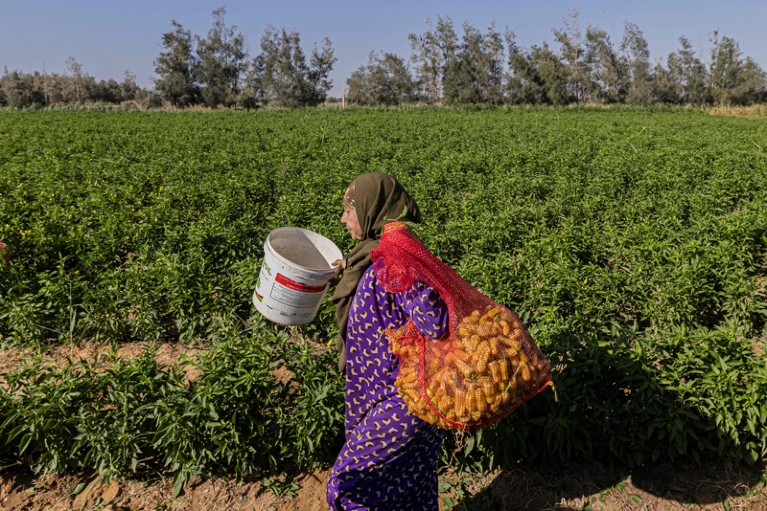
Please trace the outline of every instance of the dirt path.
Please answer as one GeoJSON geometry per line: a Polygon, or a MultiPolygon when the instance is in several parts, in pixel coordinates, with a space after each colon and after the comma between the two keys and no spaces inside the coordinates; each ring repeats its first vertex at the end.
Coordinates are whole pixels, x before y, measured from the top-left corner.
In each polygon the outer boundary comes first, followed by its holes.
{"type": "MultiPolygon", "coordinates": [[[[712,479],[707,473],[675,473],[667,467],[657,467],[639,474],[626,475],[607,471],[600,467],[572,466],[553,474],[519,468],[478,475],[460,477],[451,471],[441,477],[441,511],[452,508],[457,511],[536,510],[672,511],[678,510],[767,511],[767,492],[765,485],[731,473],[727,478],[712,479]]],[[[133,480],[114,480],[109,483],[100,483],[91,476],[77,475],[44,475],[36,478],[26,469],[13,469],[0,475],[0,511],[53,511],[76,510],[127,511],[187,511],[327,511],[324,492],[328,469],[321,470],[296,478],[292,495],[279,496],[267,489],[268,481],[236,482],[218,478],[194,481],[180,496],[173,498],[169,482],[144,482],[133,480]]]]}
{"type": "MultiPolygon", "coordinates": [[[[160,366],[167,367],[173,364],[183,355],[194,359],[200,353],[206,351],[205,347],[184,345],[177,343],[157,343],[141,342],[120,344],[115,351],[110,346],[96,343],[91,341],[84,341],[77,344],[60,344],[51,346],[42,352],[29,348],[0,348],[0,374],[6,373],[18,367],[28,359],[41,356],[58,366],[63,365],[69,360],[75,361],[81,358],[93,362],[104,362],[115,356],[126,360],[137,357],[152,346],[158,351],[155,358],[160,366]]],[[[190,374],[191,379],[196,375],[190,374]]]]}
{"type": "Polygon", "coordinates": [[[294,497],[279,497],[267,489],[260,482],[238,483],[222,479],[212,479],[195,482],[176,498],[172,497],[172,486],[168,483],[148,483],[132,480],[114,480],[108,483],[103,483],[85,476],[71,475],[62,476],[46,475],[36,478],[25,472],[0,476],[0,511],[49,511],[86,510],[123,511],[128,510],[253,511],[288,511],[298,509],[309,511],[324,511],[324,472],[306,476],[298,481],[301,486],[294,497]]]}

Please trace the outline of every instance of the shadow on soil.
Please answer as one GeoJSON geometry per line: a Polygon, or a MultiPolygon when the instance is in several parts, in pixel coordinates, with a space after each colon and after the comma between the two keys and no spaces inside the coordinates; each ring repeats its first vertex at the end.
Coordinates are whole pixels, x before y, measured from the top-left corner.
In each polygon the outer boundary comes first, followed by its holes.
{"type": "MultiPolygon", "coordinates": [[[[453,511],[532,511],[602,509],[640,509],[644,505],[650,505],[645,509],[677,509],[681,506],[718,504],[744,498],[760,481],[759,473],[730,472],[714,467],[706,467],[693,471],[676,468],[670,465],[660,465],[631,470],[607,467],[599,464],[574,465],[544,471],[540,469],[520,468],[502,470],[489,485],[479,492],[460,501],[453,511]],[[666,505],[648,503],[650,499],[665,501],[666,505]]],[[[762,497],[763,506],[758,509],[767,509],[767,501],[762,497]]],[[[740,509],[757,509],[747,506],[740,509]]]]}
{"type": "MultiPolygon", "coordinates": [[[[635,339],[621,331],[615,337],[602,339],[562,338],[554,354],[547,354],[552,364],[558,398],[544,394],[533,399],[488,433],[486,445],[501,470],[498,476],[480,492],[465,498],[454,509],[464,511],[509,510],[616,509],[602,506],[604,499],[627,504],[617,509],[639,509],[644,498],[666,503],[664,509],[695,505],[721,504],[726,500],[742,498],[755,490],[767,510],[765,494],[765,460],[755,466],[744,464],[726,470],[727,461],[737,460],[743,446],[734,445],[732,435],[721,434],[714,420],[685,405],[685,400],[654,379],[658,376],[642,365],[648,361],[636,359],[633,348],[635,339]],[[520,465],[519,459],[537,461],[531,468],[520,465]],[[717,451],[726,455],[706,460],[704,456],[717,451]],[[692,463],[692,456],[702,458],[702,462],[692,463]],[[542,461],[560,459],[571,462],[542,461]]],[[[759,440],[744,433],[737,438],[742,442],[759,440]]],[[[703,352],[699,364],[710,364],[703,352]]]]}

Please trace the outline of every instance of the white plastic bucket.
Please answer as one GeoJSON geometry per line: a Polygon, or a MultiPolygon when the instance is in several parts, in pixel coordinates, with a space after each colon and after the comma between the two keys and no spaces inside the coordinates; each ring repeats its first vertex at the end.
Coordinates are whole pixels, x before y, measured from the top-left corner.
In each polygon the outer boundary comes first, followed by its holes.
{"type": "Polygon", "coordinates": [[[332,263],[343,257],[339,248],[331,241],[319,234],[308,230],[292,227],[282,227],[270,232],[264,244],[264,257],[253,298],[253,303],[258,311],[269,320],[282,325],[303,325],[312,321],[316,316],[323,298],[335,273],[332,263]]]}

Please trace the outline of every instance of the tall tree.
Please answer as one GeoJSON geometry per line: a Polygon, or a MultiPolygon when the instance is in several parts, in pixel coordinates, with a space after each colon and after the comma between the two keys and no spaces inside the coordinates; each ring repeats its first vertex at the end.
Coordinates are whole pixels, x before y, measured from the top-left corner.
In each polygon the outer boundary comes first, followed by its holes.
{"type": "Polygon", "coordinates": [[[720,38],[716,30],[712,36],[712,48],[710,70],[709,74],[712,99],[716,104],[725,105],[745,105],[754,103],[759,101],[765,86],[763,71],[751,58],[744,60],[738,43],[733,38],[725,37],[720,38]]]}
{"type": "Polygon", "coordinates": [[[709,76],[711,93],[714,102],[721,105],[728,105],[732,104],[733,94],[738,84],[741,65],[741,53],[737,42],[728,37],[719,38],[718,31],[714,31],[711,42],[712,42],[711,60],[709,76]]]}
{"type": "Polygon", "coordinates": [[[447,103],[470,104],[488,103],[499,104],[503,102],[503,93],[502,89],[503,75],[504,46],[502,36],[496,31],[494,22],[491,23],[485,35],[467,22],[463,24],[464,32],[459,50],[455,59],[453,72],[445,74],[444,95],[447,103]]]}
{"type": "Polygon", "coordinates": [[[457,68],[457,54],[458,42],[452,20],[448,17],[438,17],[436,30],[431,30],[431,20],[426,20],[430,28],[423,35],[409,34],[408,38],[413,52],[410,59],[415,65],[416,78],[421,86],[424,99],[429,103],[438,103],[443,97],[443,88],[446,77],[457,68]]]}
{"type": "Polygon", "coordinates": [[[579,12],[575,9],[570,13],[571,22],[565,21],[563,29],[554,30],[555,37],[561,46],[561,53],[567,75],[568,91],[577,101],[584,102],[593,101],[589,94],[594,88],[590,81],[589,67],[585,61],[585,52],[583,46],[583,38],[579,26],[579,12]]]}
{"type": "Polygon", "coordinates": [[[82,103],[89,98],[94,84],[95,80],[85,72],[82,64],[78,62],[75,58],[71,56],[67,58],[66,64],[69,79],[65,88],[65,94],[67,102],[73,102],[82,103]]]}
{"type": "Polygon", "coordinates": [[[45,100],[41,90],[35,87],[35,81],[33,76],[16,70],[10,71],[4,67],[4,73],[0,81],[0,104],[6,105],[15,108],[23,108],[35,105],[43,105],[45,100]]]}
{"type": "MultiPolygon", "coordinates": [[[[459,53],[461,46],[451,18],[438,16],[435,36],[439,54],[439,59],[438,92],[440,100],[445,99],[447,83],[455,79],[450,76],[463,66],[461,66],[459,53]]],[[[464,29],[466,28],[466,24],[464,24],[464,29]]]]}
{"type": "Polygon", "coordinates": [[[618,56],[613,47],[608,34],[603,30],[589,26],[586,33],[585,52],[585,61],[590,70],[589,83],[592,88],[589,94],[593,99],[603,103],[614,103],[623,102],[625,98],[625,91],[626,73],[625,65],[618,56]]]}
{"type": "Polygon", "coordinates": [[[135,74],[126,70],[123,76],[123,81],[119,84],[120,96],[120,101],[134,101],[144,99],[147,93],[137,84],[135,74]]]}
{"type": "Polygon", "coordinates": [[[226,10],[223,6],[213,11],[213,24],[205,39],[197,37],[197,52],[198,58],[197,77],[201,87],[201,93],[203,101],[207,106],[213,107],[221,105],[231,106],[235,103],[241,87],[241,79],[246,69],[247,56],[244,37],[237,30],[235,26],[227,26],[225,20],[226,10]]]}
{"type": "Polygon", "coordinates": [[[537,67],[531,62],[529,54],[522,51],[517,44],[514,32],[507,30],[505,34],[506,45],[508,53],[508,72],[505,78],[505,98],[508,103],[515,105],[525,105],[541,104],[546,102],[546,92],[545,85],[537,67]]]}
{"type": "Polygon", "coordinates": [[[94,87],[89,97],[89,99],[97,101],[115,104],[119,103],[121,100],[121,95],[119,83],[113,79],[109,79],[107,80],[103,80],[96,82],[94,87]]]}
{"type": "Polygon", "coordinates": [[[162,39],[165,50],[155,61],[155,72],[160,76],[155,81],[155,87],[162,99],[169,102],[175,106],[186,106],[199,103],[200,89],[196,82],[196,71],[198,63],[194,53],[193,39],[190,31],[184,29],[182,25],[175,20],[172,20],[173,31],[163,34],[162,39]]]}
{"type": "Polygon", "coordinates": [[[296,33],[288,34],[284,28],[278,31],[270,25],[265,31],[261,39],[261,52],[254,61],[255,77],[254,83],[259,87],[257,95],[264,103],[273,103],[283,106],[297,106],[301,105],[300,81],[299,76],[303,70],[295,67],[294,62],[305,60],[299,44],[295,45],[296,33]],[[298,54],[294,57],[294,52],[298,54]]]}
{"type": "Polygon", "coordinates": [[[256,94],[262,101],[285,107],[316,106],[324,100],[332,84],[328,77],[336,60],[332,46],[329,39],[325,38],[322,50],[314,48],[310,64],[306,63],[305,55],[300,44],[300,35],[296,32],[288,33],[284,28],[278,31],[273,27],[268,26],[261,40],[261,52],[254,61],[254,70],[252,83],[259,89],[256,94]]]}
{"type": "MultiPolygon", "coordinates": [[[[440,76],[441,60],[435,35],[430,29],[426,33],[419,35],[412,33],[407,36],[409,40],[412,51],[411,60],[416,66],[416,75],[419,83],[422,89],[423,96],[427,102],[433,104],[440,100],[440,76]]],[[[427,23],[432,23],[428,19],[427,23]]]]}
{"type": "Polygon", "coordinates": [[[467,22],[463,24],[464,33],[459,51],[455,57],[445,62],[445,71],[443,81],[443,96],[446,104],[478,104],[483,102],[483,84],[486,80],[483,63],[484,59],[482,44],[482,34],[474,27],[467,22]]]}
{"type": "Polygon", "coordinates": [[[748,105],[767,102],[767,75],[762,67],[748,56],[742,66],[741,73],[741,78],[733,96],[733,103],[741,105],[748,105]]]}
{"type": "Polygon", "coordinates": [[[329,76],[337,59],[330,39],[324,36],[321,50],[314,44],[306,79],[308,83],[308,104],[313,106],[323,103],[327,98],[327,94],[332,86],[332,81],[329,76]]]}
{"type": "Polygon", "coordinates": [[[242,89],[237,99],[237,103],[247,109],[256,108],[264,101],[263,92],[263,88],[261,84],[261,77],[256,63],[257,59],[253,59],[248,62],[243,76],[242,89]]]}
{"type": "Polygon", "coordinates": [[[346,82],[349,89],[348,100],[353,104],[373,106],[378,105],[397,106],[415,101],[417,97],[416,86],[403,59],[392,53],[385,53],[380,58],[375,52],[371,52],[367,66],[363,66],[354,72],[346,82]]]}
{"type": "Polygon", "coordinates": [[[679,74],[672,70],[679,66],[676,62],[676,55],[672,53],[667,60],[668,68],[664,67],[660,62],[656,64],[653,73],[653,78],[651,90],[652,103],[667,104],[681,104],[683,96],[683,88],[679,78],[675,75],[679,74]]]}
{"type": "Polygon", "coordinates": [[[553,105],[564,105],[569,103],[575,99],[569,90],[567,66],[545,42],[542,46],[532,45],[529,60],[532,67],[534,67],[543,84],[545,93],[545,103],[553,105]]]}
{"type": "Polygon", "coordinates": [[[702,105],[711,103],[710,90],[708,86],[708,73],[706,67],[696,55],[689,40],[683,36],[679,39],[682,49],[669,55],[668,62],[668,69],[672,80],[676,81],[680,85],[681,91],[680,102],[685,104],[702,105]]]}
{"type": "Polygon", "coordinates": [[[348,89],[346,97],[350,104],[366,106],[372,106],[377,105],[370,82],[369,71],[370,61],[373,57],[372,51],[367,66],[361,66],[356,70],[352,72],[346,82],[348,89]]]}
{"type": "Polygon", "coordinates": [[[483,91],[483,102],[494,104],[502,104],[504,100],[503,89],[505,49],[503,36],[496,29],[494,19],[489,26],[486,33],[482,36],[481,43],[483,91]]]}
{"type": "Polygon", "coordinates": [[[626,102],[633,105],[648,105],[652,100],[652,75],[650,61],[650,54],[647,43],[642,32],[635,23],[625,22],[624,33],[621,45],[627,76],[626,102]]]}

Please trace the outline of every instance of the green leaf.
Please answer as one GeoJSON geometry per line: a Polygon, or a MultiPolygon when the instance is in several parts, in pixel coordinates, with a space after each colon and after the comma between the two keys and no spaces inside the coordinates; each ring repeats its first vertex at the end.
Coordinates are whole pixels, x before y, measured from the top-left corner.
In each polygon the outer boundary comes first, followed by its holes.
{"type": "Polygon", "coordinates": [[[83,491],[87,484],[83,482],[79,482],[81,483],[78,483],[70,494],[70,495],[74,496],[79,494],[83,491]]]}
{"type": "Polygon", "coordinates": [[[475,440],[473,436],[469,436],[466,440],[463,451],[464,455],[467,456],[473,451],[475,444],[475,440]]]}

